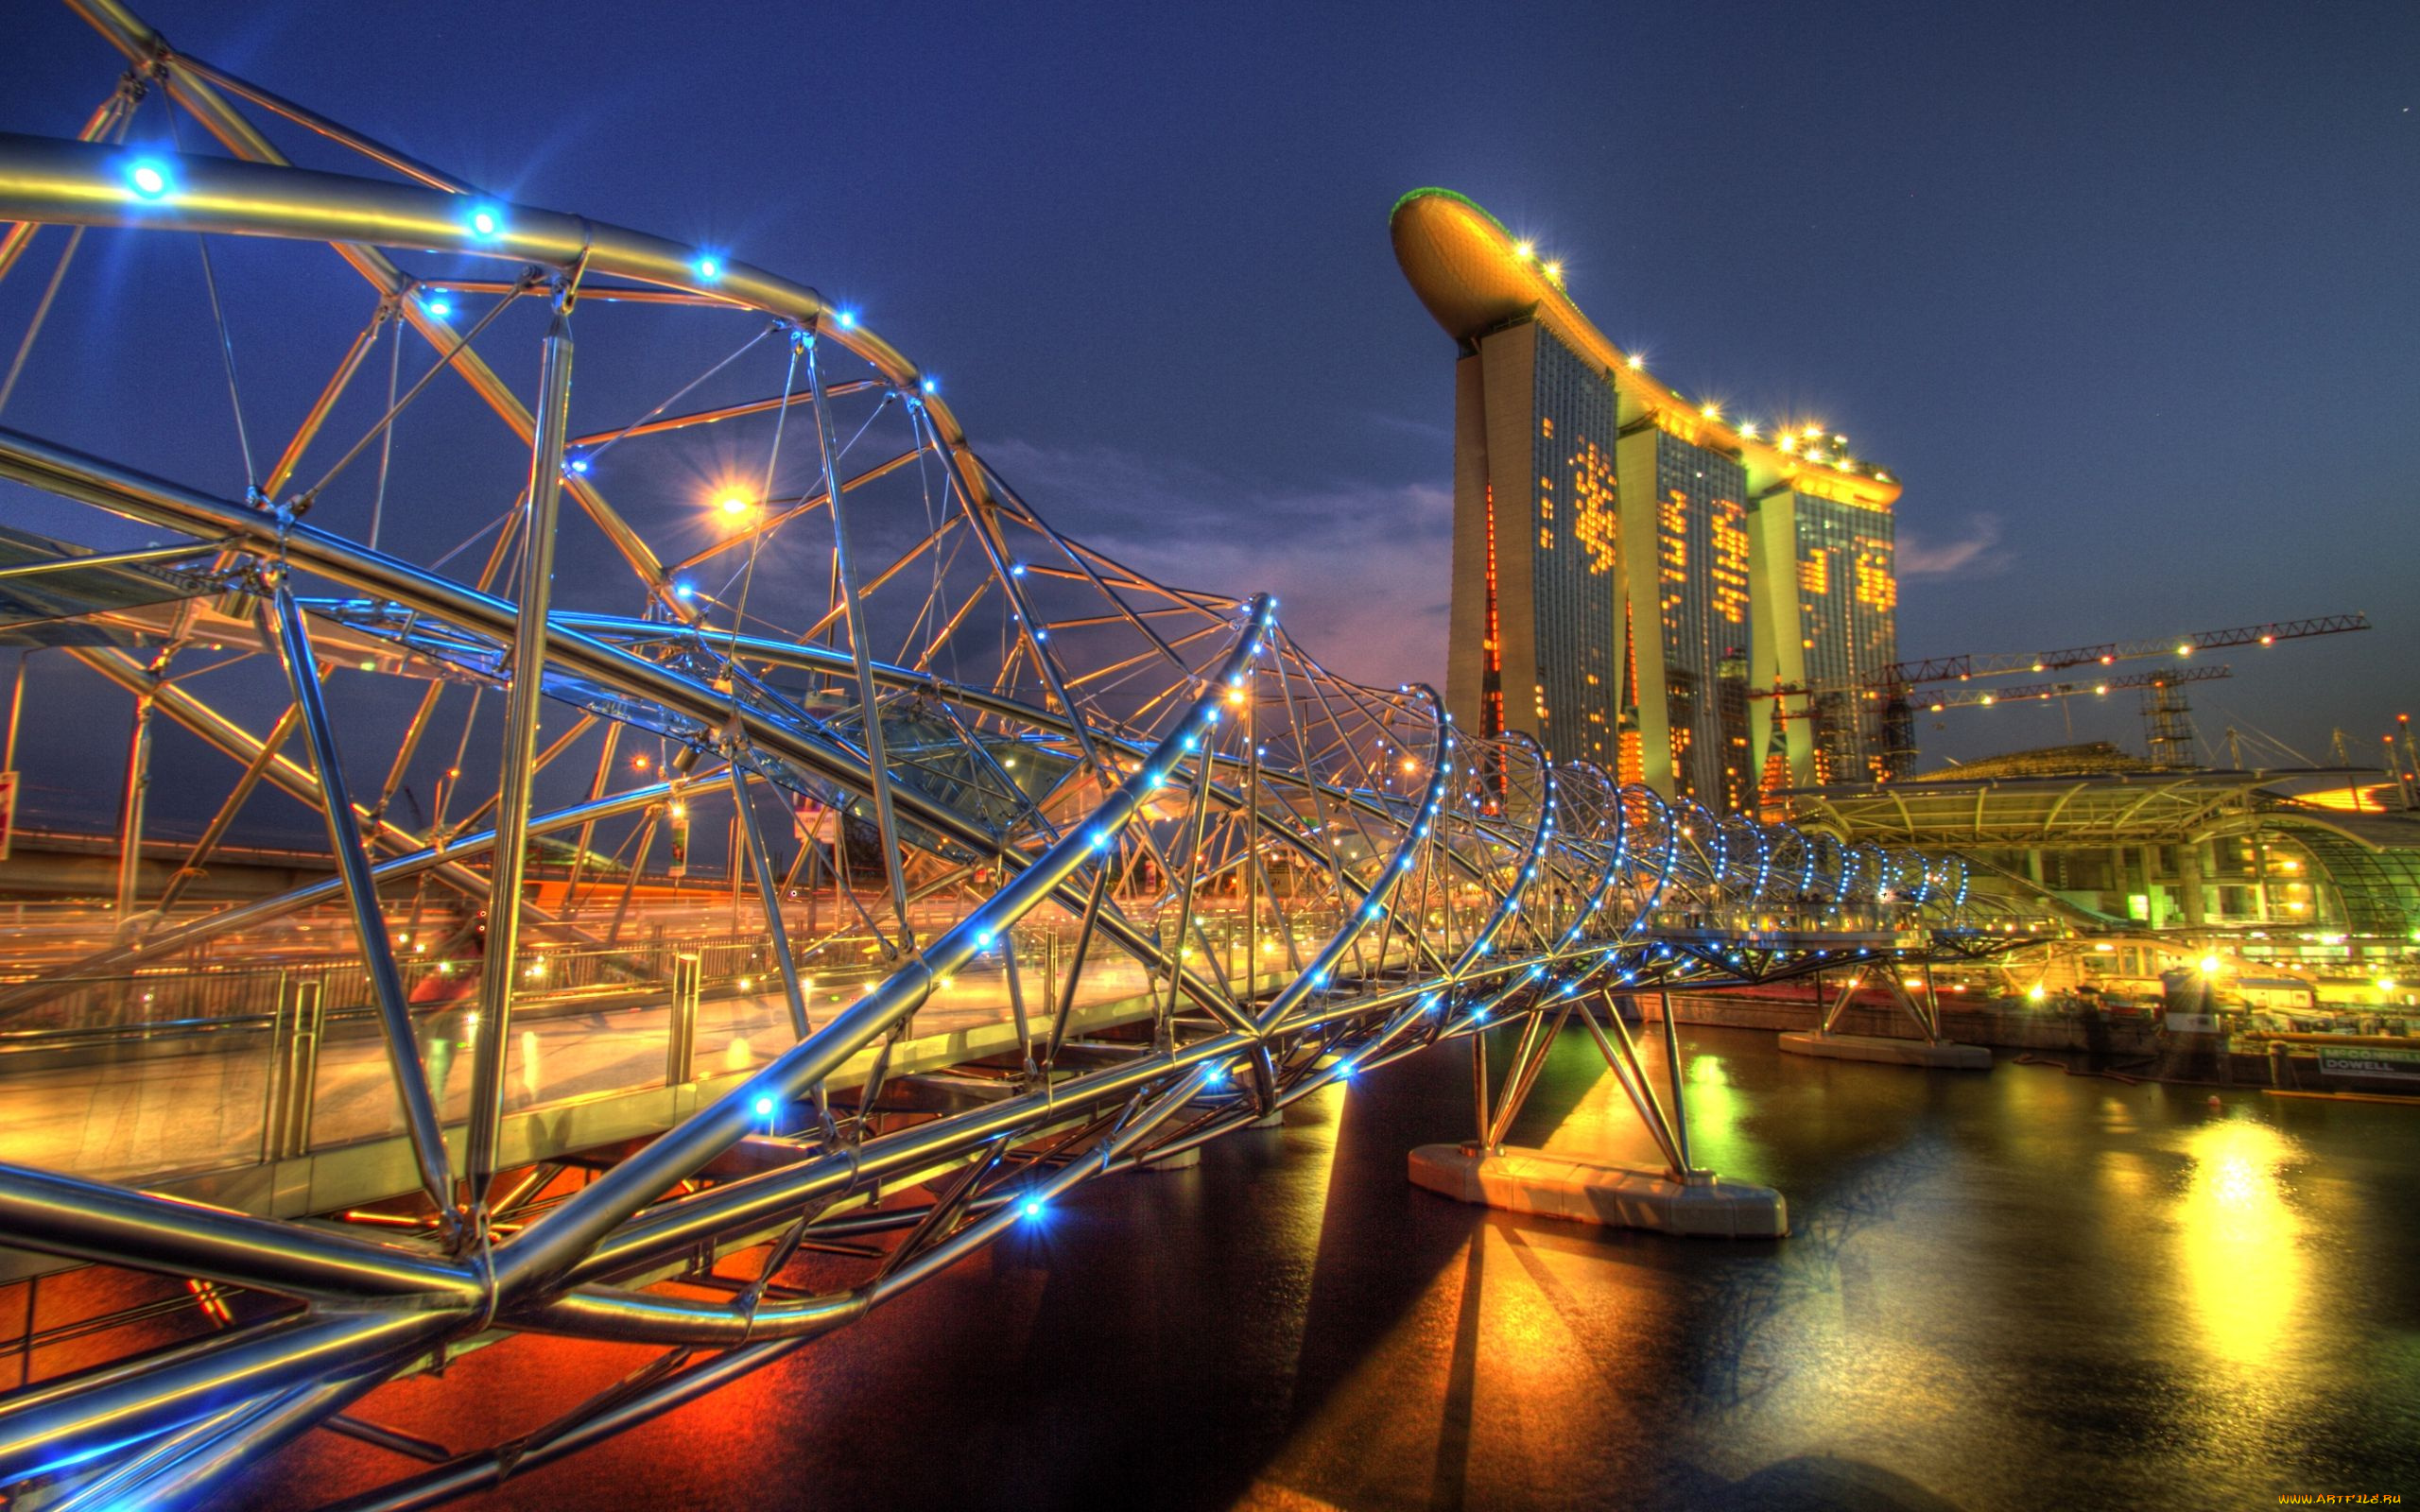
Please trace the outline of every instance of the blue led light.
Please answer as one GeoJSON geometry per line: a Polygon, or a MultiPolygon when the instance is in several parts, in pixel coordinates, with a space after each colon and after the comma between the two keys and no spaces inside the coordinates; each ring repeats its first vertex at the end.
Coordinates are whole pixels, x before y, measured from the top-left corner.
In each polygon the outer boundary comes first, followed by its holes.
{"type": "Polygon", "coordinates": [[[126,176],[129,185],[137,196],[147,200],[156,200],[167,196],[174,184],[168,165],[160,160],[146,158],[136,160],[127,168],[126,176]]]}
{"type": "Polygon", "coordinates": [[[920,387],[923,393],[930,396],[938,391],[938,382],[936,378],[927,375],[921,380],[920,387]]]}
{"type": "Polygon", "coordinates": [[[1091,837],[1092,848],[1097,850],[1105,850],[1110,842],[1110,835],[1105,832],[1096,831],[1091,837]]]}
{"type": "Polygon", "coordinates": [[[1011,576],[1020,577],[1026,575],[1027,565],[1021,561],[1013,562],[1011,569],[1011,576]]]}
{"type": "Polygon", "coordinates": [[[588,474],[591,467],[591,461],[586,455],[575,454],[566,459],[566,468],[573,473],[582,475],[588,474]]]}
{"type": "Polygon", "coordinates": [[[838,323],[844,329],[854,328],[856,321],[856,316],[855,311],[845,308],[838,311],[837,315],[838,323]]]}
{"type": "Polygon", "coordinates": [[[1041,1198],[1026,1198],[1020,1205],[1020,1211],[1025,1218],[1031,1219],[1039,1218],[1045,1212],[1045,1204],[1041,1198]]]}
{"type": "Polygon", "coordinates": [[[482,205],[473,209],[467,220],[468,228],[474,235],[483,239],[491,239],[500,235],[503,230],[503,222],[500,213],[493,207],[482,205]]]}
{"type": "Polygon", "coordinates": [[[450,301],[442,298],[433,298],[425,302],[429,314],[439,318],[448,318],[454,311],[450,301]]]}
{"type": "Polygon", "coordinates": [[[708,283],[718,281],[724,270],[723,263],[716,256],[708,254],[698,258],[693,266],[699,277],[708,283]]]}
{"type": "Polygon", "coordinates": [[[692,599],[696,592],[694,586],[686,582],[676,583],[675,593],[677,597],[684,601],[692,599]]]}
{"type": "Polygon", "coordinates": [[[976,946],[979,950],[988,950],[994,943],[995,936],[994,930],[987,928],[977,932],[975,937],[976,946]]]}
{"type": "Polygon", "coordinates": [[[769,1118],[774,1113],[776,1106],[774,1099],[769,1096],[761,1096],[755,1100],[755,1110],[758,1116],[769,1118]]]}

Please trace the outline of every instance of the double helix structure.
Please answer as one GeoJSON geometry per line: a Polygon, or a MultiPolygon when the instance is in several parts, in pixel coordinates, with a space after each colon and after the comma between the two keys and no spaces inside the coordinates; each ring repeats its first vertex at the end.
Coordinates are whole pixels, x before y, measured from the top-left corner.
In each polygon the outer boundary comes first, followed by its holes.
{"type": "Polygon", "coordinates": [[[1162,1164],[1403,1056],[1611,997],[1977,953],[1991,943],[1959,859],[1871,849],[1681,799],[1457,727],[1426,686],[1362,687],[1300,644],[1277,598],[1167,584],[1059,530],[976,447],[936,379],[847,305],[735,254],[502,198],[171,46],[112,0],[72,1],[118,53],[73,136],[0,135],[0,640],[20,651],[12,748],[76,752],[91,781],[18,798],[14,868],[80,823],[99,837],[53,901],[18,901],[0,966],[0,1105],[10,1108],[0,1220],[12,1285],[82,1266],[119,1278],[103,1354],[0,1394],[0,1480],[60,1510],[208,1501],[273,1448],[316,1428],[413,1448],[351,1411],[383,1383],[517,1334],[648,1345],[657,1363],[530,1435],[438,1455],[356,1505],[431,1506],[647,1420],[844,1327],[1104,1176],[1162,1164]],[[804,1253],[836,1281],[782,1281],[804,1253]]]}

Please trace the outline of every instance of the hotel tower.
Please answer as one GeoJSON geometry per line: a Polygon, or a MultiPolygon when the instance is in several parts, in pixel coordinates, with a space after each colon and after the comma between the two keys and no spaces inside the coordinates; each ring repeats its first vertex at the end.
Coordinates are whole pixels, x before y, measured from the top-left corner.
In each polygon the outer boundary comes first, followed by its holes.
{"type": "Polygon", "coordinates": [[[1566,297],[1560,271],[1462,196],[1426,188],[1398,200],[1390,221],[1396,255],[1417,296],[1455,341],[1455,503],[1447,701],[1458,722],[1485,733],[1529,730],[1556,761],[1589,760],[1670,797],[1753,810],[1762,788],[1886,778],[1908,758],[1905,728],[1858,679],[1896,661],[1893,507],[1900,490],[1890,474],[1848,455],[1846,438],[1802,421],[1767,429],[1680,394],[1599,332],[1566,297]]]}

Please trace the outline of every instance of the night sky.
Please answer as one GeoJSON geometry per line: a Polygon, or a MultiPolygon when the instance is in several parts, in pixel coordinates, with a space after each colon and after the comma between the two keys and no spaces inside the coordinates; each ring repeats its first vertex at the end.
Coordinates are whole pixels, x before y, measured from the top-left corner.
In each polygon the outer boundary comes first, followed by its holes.
{"type": "MultiPolygon", "coordinates": [[[[2191,690],[2205,743],[2232,722],[2322,760],[2338,725],[2363,759],[2415,687],[2413,441],[2420,381],[2420,15],[2415,6],[1377,8],[590,5],[572,11],[490,6],[154,4],[139,9],[177,44],[515,199],[719,246],[841,298],[946,384],[978,448],[1056,522],[1180,582],[1281,592],[1296,632],[1340,670],[1375,683],[1443,676],[1453,351],[1394,268],[1385,217],[1397,195],[1431,183],[1466,193],[1563,263],[1580,306],[1669,380],[1746,418],[1816,418],[1901,478],[1902,654],[2037,649],[2349,610],[2372,613],[2377,631],[2234,657],[2238,677],[2191,690]]],[[[116,55],[62,8],[9,0],[0,11],[0,129],[66,136],[110,87],[116,55]]],[[[1973,710],[1919,730],[1929,755],[1967,756],[2068,738],[2056,707],[1973,710]]],[[[2074,737],[2141,741],[2132,696],[2074,705],[2074,737]]],[[[27,308],[22,287],[0,300],[0,338],[13,352],[27,308]]]]}

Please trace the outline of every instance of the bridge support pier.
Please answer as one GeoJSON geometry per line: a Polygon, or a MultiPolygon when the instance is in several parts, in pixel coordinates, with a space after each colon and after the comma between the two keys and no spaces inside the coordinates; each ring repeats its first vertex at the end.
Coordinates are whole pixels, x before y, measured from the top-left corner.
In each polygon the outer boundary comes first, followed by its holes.
{"type": "Polygon", "coordinates": [[[1664,1005],[1669,1112],[1656,1093],[1615,999],[1601,993],[1606,1022],[1602,1027],[1584,1001],[1533,1009],[1504,1078],[1496,1108],[1488,1115],[1483,1057],[1475,1052],[1474,1068],[1484,1134],[1482,1140],[1416,1147],[1409,1158],[1412,1183],[1461,1201],[1581,1222],[1689,1235],[1777,1239],[1788,1232],[1787,1201],[1772,1189],[1724,1179],[1691,1163],[1684,1103],[1685,1083],[1668,998],[1664,1005]],[[1575,1017],[1591,1037],[1663,1158],[1660,1166],[1583,1159],[1502,1143],[1563,1027],[1575,1017]]]}
{"type": "Polygon", "coordinates": [[[1928,963],[1921,966],[1922,1001],[1910,994],[1899,976],[1900,965],[1887,959],[1863,961],[1855,965],[1816,1030],[1784,1032],[1778,1036],[1777,1048],[1784,1053],[1819,1057],[1945,1069],[1990,1071],[1993,1061],[1989,1047],[1957,1043],[1941,1035],[1938,1004],[1928,963]],[[1868,979],[1878,981],[1916,1026],[1921,1039],[1838,1034],[1834,1029],[1868,979]]]}

